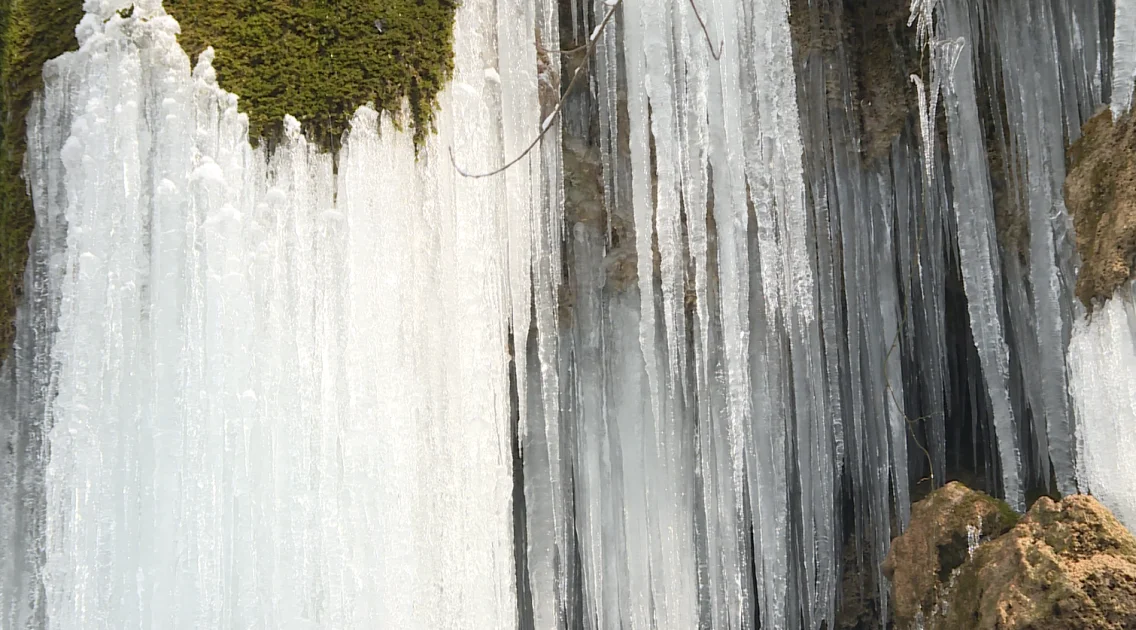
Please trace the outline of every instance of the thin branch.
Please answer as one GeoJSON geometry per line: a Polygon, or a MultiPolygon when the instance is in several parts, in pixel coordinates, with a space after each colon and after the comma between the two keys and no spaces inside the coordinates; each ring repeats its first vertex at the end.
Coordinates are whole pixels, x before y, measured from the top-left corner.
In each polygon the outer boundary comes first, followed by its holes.
{"type": "Polygon", "coordinates": [[[550,54],[576,54],[589,48],[593,41],[598,41],[598,37],[608,21],[614,14],[615,7],[620,4],[621,0],[617,0],[613,2],[604,1],[610,7],[604,18],[594,31],[591,37],[584,44],[568,49],[550,49],[546,48],[537,40],[536,45],[539,52],[550,54]]]}
{"type": "MultiPolygon", "coordinates": [[[[568,85],[561,96],[552,112],[542,122],[542,129],[535,139],[516,157],[500,167],[491,171],[483,173],[469,173],[458,165],[451,146],[449,150],[451,162],[460,175],[469,178],[485,178],[499,174],[521,161],[539,145],[544,137],[553,127],[553,123],[562,110],[565,99],[578,83],[583,75],[582,71],[585,65],[581,64],[576,68],[568,85]]],[[[589,56],[593,52],[599,37],[614,15],[622,0],[614,0],[601,23],[596,27],[584,48],[589,56]]]]}
{"type": "MultiPolygon", "coordinates": [[[[517,156],[503,165],[491,171],[482,173],[471,173],[461,168],[457,163],[452,146],[448,149],[452,165],[465,178],[485,178],[499,174],[521,161],[539,145],[545,136],[551,129],[555,120],[561,113],[565,99],[578,83],[585,65],[581,63],[574,71],[571,79],[552,112],[542,122],[542,129],[533,141],[517,156]]],[[[585,58],[593,53],[601,35],[612,19],[623,0],[605,0],[609,7],[602,21],[596,26],[588,40],[584,45],[565,50],[546,49],[537,40],[536,45],[538,52],[549,54],[576,54],[583,51],[585,58]]],[[[699,12],[694,0],[687,0],[702,30],[712,57],[716,60],[720,60],[725,41],[720,42],[716,52],[708,28],[699,12]]]]}
{"type": "Polygon", "coordinates": [[[716,60],[720,60],[721,55],[724,47],[724,40],[720,40],[718,51],[715,52],[712,40],[707,26],[699,12],[695,0],[688,0],[690,6],[702,30],[712,57],[716,60]]]}
{"type": "Polygon", "coordinates": [[[588,48],[588,43],[568,49],[549,49],[542,46],[539,41],[536,44],[538,52],[546,54],[564,54],[571,55],[576,54],[585,50],[588,48]]]}
{"type": "MultiPolygon", "coordinates": [[[[896,334],[885,355],[883,370],[886,390],[890,397],[894,406],[903,414],[908,432],[918,448],[922,451],[926,458],[929,469],[929,478],[933,490],[936,486],[936,482],[941,480],[936,480],[934,460],[929,450],[919,439],[915,432],[916,423],[932,419],[934,414],[911,418],[901,404],[891,384],[890,374],[887,368],[892,352],[898,350],[903,329],[906,327],[908,319],[911,314],[905,302],[901,307],[901,318],[896,328],[896,334]]],[[[921,224],[917,232],[914,250],[914,268],[921,268],[921,249],[923,241],[925,226],[921,224]]],[[[924,183],[923,198],[925,208],[930,205],[929,187],[924,183]]]]}
{"type": "MultiPolygon", "coordinates": [[[[716,52],[707,26],[701,15],[696,5],[696,0],[687,0],[698,22],[703,33],[712,57],[716,60],[720,60],[725,41],[719,41],[719,46],[716,52]]],[[[537,47],[540,52],[551,54],[575,54],[584,50],[588,47],[587,43],[568,49],[551,49],[545,48],[538,42],[537,47]]]]}

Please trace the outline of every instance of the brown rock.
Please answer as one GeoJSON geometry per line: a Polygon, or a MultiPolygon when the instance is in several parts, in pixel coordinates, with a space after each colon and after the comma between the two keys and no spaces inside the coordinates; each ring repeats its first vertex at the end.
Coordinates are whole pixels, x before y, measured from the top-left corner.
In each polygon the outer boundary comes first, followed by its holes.
{"type": "Polygon", "coordinates": [[[1023,520],[1007,534],[980,547],[958,574],[940,623],[927,623],[927,629],[965,627],[980,630],[1125,630],[1136,628],[1136,540],[1107,509],[1089,495],[1072,495],[1057,503],[1046,497],[1039,499],[1023,520]]]}
{"type": "Polygon", "coordinates": [[[932,494],[913,511],[912,527],[895,542],[888,560],[893,568],[898,629],[916,627],[917,616],[926,630],[968,629],[981,630],[1124,630],[1136,628],[1136,539],[1098,502],[1088,495],[1074,495],[1057,502],[1045,497],[1039,499],[1024,518],[1005,533],[978,545],[958,566],[931,579],[927,574],[933,558],[943,570],[943,553],[931,550],[935,541],[951,535],[951,526],[961,524],[954,511],[961,505],[965,515],[975,512],[965,504],[968,494],[977,494],[960,487],[951,491],[952,502],[932,494]],[[938,536],[929,543],[920,543],[919,536],[938,536]],[[935,506],[926,503],[937,498],[935,506]]]}
{"type": "Polygon", "coordinates": [[[1136,128],[1130,114],[1115,122],[1110,111],[1106,109],[1082,126],[1082,136],[1068,151],[1070,167],[1065,184],[1066,205],[1073,218],[1077,248],[1083,262],[1077,278],[1076,294],[1090,311],[1095,304],[1107,299],[1133,275],[1133,265],[1136,258],[1136,128]]]}
{"type": "Polygon", "coordinates": [[[919,617],[930,617],[949,587],[951,575],[968,560],[972,538],[987,539],[999,535],[1013,527],[1018,517],[1005,503],[956,482],[952,482],[932,492],[913,506],[910,526],[904,534],[894,540],[883,566],[884,574],[893,584],[896,627],[901,628],[913,627],[919,617]]]}

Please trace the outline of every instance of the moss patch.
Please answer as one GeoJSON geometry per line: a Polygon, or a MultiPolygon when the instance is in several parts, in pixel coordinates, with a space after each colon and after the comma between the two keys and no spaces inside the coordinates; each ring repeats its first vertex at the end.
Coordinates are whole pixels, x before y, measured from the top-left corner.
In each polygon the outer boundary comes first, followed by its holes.
{"type": "Polygon", "coordinates": [[[223,88],[240,96],[241,109],[250,115],[250,137],[276,138],[284,114],[294,115],[303,125],[307,135],[325,147],[333,148],[357,107],[371,101],[380,109],[399,114],[403,97],[409,101],[411,119],[403,122],[413,126],[419,142],[431,131],[435,97],[452,75],[452,32],[457,0],[228,0],[224,2],[205,2],[201,0],[165,0],[164,8],[182,24],[181,45],[193,58],[208,46],[215,47],[217,79],[223,88]]]}
{"type": "Polygon", "coordinates": [[[34,95],[42,86],[40,71],[46,61],[78,46],[73,31],[82,16],[81,2],[77,0],[0,0],[0,361],[6,355],[14,336],[13,318],[20,293],[22,277],[28,254],[27,243],[34,224],[34,213],[21,174],[26,145],[26,115],[34,95]]]}
{"type": "MultiPolygon", "coordinates": [[[[227,0],[221,3],[198,0],[165,0],[164,6],[182,25],[181,45],[194,59],[207,45],[216,48],[215,66],[221,86],[240,96],[240,108],[250,116],[250,138],[277,138],[285,114],[296,116],[310,139],[329,149],[334,148],[357,106],[370,102],[380,109],[400,115],[406,98],[411,116],[399,122],[413,129],[419,143],[431,131],[436,95],[452,75],[452,28],[458,0],[227,0]]],[[[6,355],[14,335],[13,324],[34,216],[21,174],[26,145],[26,116],[34,94],[42,87],[41,70],[44,62],[78,46],[73,32],[83,14],[81,0],[0,0],[0,359],[6,355]]]]}
{"type": "Polygon", "coordinates": [[[1116,290],[1133,276],[1133,266],[1136,261],[1136,128],[1130,115],[1115,122],[1107,109],[1085,123],[1082,137],[1070,147],[1068,154],[1070,167],[1065,184],[1066,203],[1074,221],[1077,247],[1083,263],[1077,279],[1076,294],[1091,312],[1094,305],[1111,297],[1116,290]]]}

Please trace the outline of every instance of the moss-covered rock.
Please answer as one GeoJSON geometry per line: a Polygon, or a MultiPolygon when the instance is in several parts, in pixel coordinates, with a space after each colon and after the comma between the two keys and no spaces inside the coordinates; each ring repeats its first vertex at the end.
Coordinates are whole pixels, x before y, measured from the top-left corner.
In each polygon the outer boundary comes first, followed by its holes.
{"type": "Polygon", "coordinates": [[[895,589],[896,623],[898,628],[1001,630],[1071,630],[1136,628],[1136,540],[1105,507],[1088,495],[1073,495],[1056,502],[1046,496],[1038,499],[1026,516],[1002,534],[996,533],[1015,518],[1007,506],[959,485],[940,497],[933,493],[914,508],[911,529],[894,542],[888,560],[895,589]],[[1000,523],[993,527],[982,526],[982,535],[966,528],[979,510],[1000,523]]]}
{"type": "MultiPolygon", "coordinates": [[[[280,132],[284,114],[293,114],[302,124],[308,136],[327,148],[334,148],[356,107],[368,103],[400,116],[405,98],[411,117],[400,121],[412,129],[420,142],[431,129],[436,95],[452,74],[452,27],[458,0],[227,0],[218,3],[199,0],[165,0],[164,7],[182,24],[181,44],[194,59],[207,45],[216,48],[215,66],[221,86],[241,96],[240,108],[250,116],[250,137],[274,139],[280,132]]],[[[27,243],[35,219],[21,174],[25,150],[25,119],[34,94],[42,87],[41,70],[44,62],[78,46],[73,32],[82,15],[82,0],[0,0],[0,359],[6,355],[13,336],[13,317],[27,256],[27,243]]]]}
{"type": "Polygon", "coordinates": [[[227,0],[223,2],[204,2],[200,0],[164,0],[165,9],[182,24],[181,46],[193,57],[210,45],[216,50],[215,66],[221,87],[240,96],[241,109],[250,115],[250,136],[272,138],[279,133],[283,116],[290,113],[301,122],[307,135],[329,148],[338,140],[358,106],[371,101],[380,109],[399,114],[404,98],[408,100],[413,128],[419,141],[430,131],[436,95],[451,76],[453,20],[458,0],[227,0]]]}
{"type": "Polygon", "coordinates": [[[928,629],[966,627],[981,630],[1085,630],[1090,629],[1113,630],[1136,628],[1136,541],[1108,510],[1089,495],[1072,495],[1058,502],[1042,497],[1019,524],[1007,534],[981,547],[956,577],[957,589],[947,597],[944,616],[928,625],[928,629]]]}
{"type": "Polygon", "coordinates": [[[1082,261],[1076,284],[1076,294],[1091,312],[1094,305],[1110,298],[1116,290],[1133,276],[1136,259],[1136,128],[1130,115],[1114,121],[1110,110],[1106,109],[1083,125],[1081,138],[1069,148],[1068,156],[1070,165],[1065,184],[1066,204],[1073,218],[1077,245],[1082,261]]]}
{"type": "Polygon", "coordinates": [[[917,619],[930,617],[949,587],[952,574],[967,561],[975,542],[1000,535],[1015,525],[1019,516],[1004,502],[954,481],[932,492],[913,506],[910,524],[906,532],[894,540],[883,566],[885,576],[892,581],[896,623],[899,628],[913,627],[917,619]]]}

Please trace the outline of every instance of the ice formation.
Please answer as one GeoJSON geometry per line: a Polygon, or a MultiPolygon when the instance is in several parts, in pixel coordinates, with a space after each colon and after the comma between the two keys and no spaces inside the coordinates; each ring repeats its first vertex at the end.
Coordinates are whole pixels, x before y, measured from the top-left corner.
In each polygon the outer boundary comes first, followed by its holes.
{"type": "Polygon", "coordinates": [[[926,63],[905,86],[919,107],[878,155],[869,155],[850,49],[807,41],[810,33],[842,33],[853,16],[842,0],[571,1],[564,25],[552,0],[465,0],[455,23],[455,82],[440,98],[439,131],[418,151],[388,117],[362,107],[335,158],[309,145],[291,118],[279,147],[251,149],[236,98],[217,85],[208,51],[192,69],[158,0],[139,2],[128,19],[115,12],[129,0],[88,0],[78,50],[50,62],[30,120],[27,177],[38,217],[15,351],[0,375],[0,434],[13,455],[0,462],[0,628],[160,628],[782,629],[833,627],[845,573],[858,574],[886,612],[887,585],[878,569],[895,528],[905,528],[916,483],[938,484],[965,468],[1019,509],[1029,489],[1093,490],[1132,526],[1136,505],[1123,480],[1136,406],[1126,393],[1136,362],[1133,299],[1119,295],[1087,321],[1069,291],[1078,263],[1063,198],[1064,148],[1111,91],[1116,108],[1133,71],[1131,2],[1116,1],[1114,17],[1098,1],[915,0],[908,25],[926,63]],[[597,38],[588,89],[568,97],[562,118],[550,118],[537,85],[558,81],[535,47],[535,32],[597,38]],[[546,124],[557,125],[536,151],[497,177],[466,179],[450,164],[491,168],[518,154],[546,124]],[[1115,21],[1115,56],[1100,32],[1115,21]]]}
{"type": "Polygon", "coordinates": [[[495,105],[500,88],[485,80],[481,57],[531,51],[537,4],[468,2],[455,34],[458,88],[443,95],[438,135],[416,156],[411,136],[366,107],[358,111],[337,162],[307,143],[293,119],[276,150],[251,149],[236,98],[218,88],[207,51],[193,69],[176,41],[177,25],[156,2],[137,3],[130,19],[114,11],[129,2],[90,2],[79,29],[81,48],[47,64],[45,91],[33,110],[27,176],[38,212],[27,304],[20,312],[20,340],[0,393],[0,428],[21,453],[5,469],[4,560],[2,627],[103,628],[510,628],[517,614],[507,333],[511,316],[528,317],[530,249],[512,251],[546,223],[538,154],[506,179],[477,181],[457,176],[446,150],[463,163],[497,163],[521,141],[537,116],[535,67],[501,73],[512,98],[495,105]],[[479,26],[499,10],[501,37],[479,26]],[[37,492],[45,495],[42,508],[28,509],[37,492]],[[500,119],[516,121],[517,128],[501,130],[500,119]]]}

